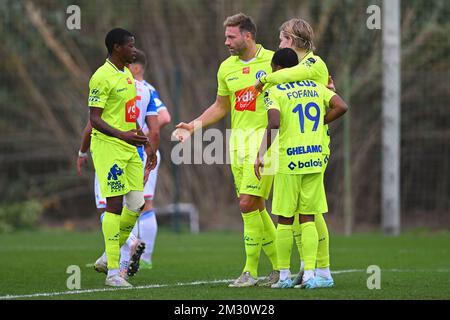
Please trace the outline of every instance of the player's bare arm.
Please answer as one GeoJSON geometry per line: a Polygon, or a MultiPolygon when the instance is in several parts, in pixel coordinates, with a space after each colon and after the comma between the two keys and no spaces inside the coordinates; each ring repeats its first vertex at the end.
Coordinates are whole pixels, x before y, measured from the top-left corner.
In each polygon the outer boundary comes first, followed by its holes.
{"type": "Polygon", "coordinates": [[[134,129],[129,131],[124,132],[116,129],[112,127],[104,121],[101,117],[103,110],[102,108],[90,107],[90,120],[92,127],[105,134],[122,140],[132,145],[144,145],[148,140],[147,136],[142,136],[138,135],[138,129],[134,129]]]}
{"type": "Polygon", "coordinates": [[[171,122],[171,116],[168,110],[167,109],[163,109],[159,111],[158,112],[158,121],[160,131],[163,127],[164,127],[171,122]]]}
{"type": "Polygon", "coordinates": [[[329,110],[326,114],[324,120],[324,124],[328,124],[332,122],[340,117],[347,112],[348,108],[347,104],[346,104],[340,96],[336,94],[331,99],[329,103],[329,110]]]}
{"type": "Polygon", "coordinates": [[[77,162],[77,169],[78,175],[81,175],[82,167],[87,164],[87,151],[89,150],[90,146],[92,127],[90,123],[89,118],[83,131],[82,136],[81,144],[78,155],[77,162]]]}
{"type": "Polygon", "coordinates": [[[277,135],[280,124],[280,114],[279,110],[272,109],[268,111],[268,125],[266,129],[258,152],[254,166],[255,174],[259,181],[261,178],[261,170],[264,166],[264,156],[267,151],[271,146],[272,142],[273,142],[277,135]]]}
{"type": "Polygon", "coordinates": [[[217,122],[223,118],[230,110],[230,102],[228,96],[217,96],[216,101],[202,113],[199,117],[192,121],[188,123],[180,122],[176,127],[177,129],[171,135],[182,142],[189,138],[189,137],[194,131],[208,126],[217,122]]]}
{"type": "Polygon", "coordinates": [[[147,155],[147,159],[146,170],[152,170],[156,167],[157,163],[157,159],[156,152],[158,150],[160,138],[159,115],[155,116],[149,115],[145,119],[148,129],[149,127],[149,131],[147,134],[148,140],[149,138],[149,143],[145,145],[145,151],[147,155]]]}

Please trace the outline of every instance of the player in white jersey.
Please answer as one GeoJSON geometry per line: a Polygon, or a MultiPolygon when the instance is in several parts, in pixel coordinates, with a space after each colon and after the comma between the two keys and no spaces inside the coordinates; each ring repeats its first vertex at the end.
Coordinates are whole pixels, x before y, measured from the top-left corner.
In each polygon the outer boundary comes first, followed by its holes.
{"type": "MultiPolygon", "coordinates": [[[[156,183],[158,169],[160,162],[160,154],[158,150],[157,155],[157,167],[150,172],[144,188],[145,205],[141,215],[138,220],[126,243],[122,246],[121,251],[120,265],[123,277],[128,270],[128,274],[133,275],[139,267],[139,260],[141,257],[141,268],[151,268],[152,264],[151,257],[153,251],[157,228],[156,219],[153,208],[153,200],[156,183]]],[[[146,135],[149,130],[146,121],[146,116],[157,116],[156,130],[159,134],[159,129],[170,122],[170,116],[165,105],[161,101],[157,92],[152,86],[143,80],[146,61],[144,53],[138,50],[135,62],[128,66],[135,79],[137,95],[136,105],[138,109],[136,121],[146,135]]],[[[87,150],[89,147],[91,128],[89,122],[83,134],[82,143],[77,164],[79,173],[81,173],[81,167],[86,162],[87,150]]],[[[100,215],[102,220],[105,209],[106,200],[102,197],[98,183],[97,174],[95,177],[95,194],[96,206],[100,215]]],[[[106,268],[105,264],[106,256],[104,255],[98,259],[95,265],[97,271],[104,272],[106,268]]],[[[146,163],[146,154],[143,149],[138,148],[138,152],[143,162],[146,163]]]]}
{"type": "MultiPolygon", "coordinates": [[[[131,251],[127,252],[125,247],[122,251],[125,260],[128,255],[132,257],[139,245],[139,240],[145,242],[145,250],[141,257],[140,264],[140,269],[152,269],[152,258],[157,232],[157,222],[155,212],[153,206],[153,201],[155,193],[158,171],[160,163],[160,152],[157,151],[158,162],[156,168],[152,170],[144,187],[144,194],[145,204],[142,213],[128,239],[127,244],[131,251]]],[[[170,123],[171,118],[166,106],[161,100],[158,93],[155,88],[143,79],[146,65],[146,58],[144,54],[138,50],[136,61],[129,67],[136,81],[143,85],[150,95],[151,102],[157,112],[159,129],[170,123]]],[[[142,155],[146,156],[145,151],[142,155]]]]}

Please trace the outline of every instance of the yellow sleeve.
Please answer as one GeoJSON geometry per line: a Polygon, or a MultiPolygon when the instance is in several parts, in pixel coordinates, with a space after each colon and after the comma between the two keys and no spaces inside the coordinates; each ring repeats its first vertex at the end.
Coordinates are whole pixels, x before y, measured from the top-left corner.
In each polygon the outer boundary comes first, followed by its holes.
{"type": "Polygon", "coordinates": [[[270,90],[266,90],[264,94],[264,102],[266,110],[274,109],[280,111],[280,107],[278,103],[277,99],[274,93],[269,89],[270,90]]]}
{"type": "Polygon", "coordinates": [[[324,86],[324,104],[327,109],[329,107],[329,103],[333,96],[337,94],[336,93],[329,89],[324,86]]]}
{"type": "Polygon", "coordinates": [[[219,96],[229,96],[230,94],[228,87],[225,81],[225,76],[223,75],[223,71],[222,66],[220,66],[217,75],[217,81],[218,85],[217,94],[219,96]]]}
{"type": "Polygon", "coordinates": [[[308,80],[312,80],[325,85],[328,81],[328,70],[325,63],[321,59],[317,59],[313,64],[308,61],[303,61],[294,67],[282,69],[275,72],[262,77],[261,82],[264,83],[278,84],[297,81],[308,80]]]}
{"type": "Polygon", "coordinates": [[[104,78],[98,76],[94,74],[89,83],[89,91],[88,106],[93,107],[104,108],[110,93],[109,82],[104,78]]]}

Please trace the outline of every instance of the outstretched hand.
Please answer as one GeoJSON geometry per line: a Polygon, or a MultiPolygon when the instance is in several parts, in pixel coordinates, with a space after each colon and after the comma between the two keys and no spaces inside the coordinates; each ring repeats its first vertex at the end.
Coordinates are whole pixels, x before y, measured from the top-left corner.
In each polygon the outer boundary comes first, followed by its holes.
{"type": "Polygon", "coordinates": [[[182,122],[177,125],[176,126],[176,130],[173,131],[172,136],[172,137],[181,142],[183,142],[187,140],[190,137],[194,130],[194,125],[192,124],[182,122]]]}

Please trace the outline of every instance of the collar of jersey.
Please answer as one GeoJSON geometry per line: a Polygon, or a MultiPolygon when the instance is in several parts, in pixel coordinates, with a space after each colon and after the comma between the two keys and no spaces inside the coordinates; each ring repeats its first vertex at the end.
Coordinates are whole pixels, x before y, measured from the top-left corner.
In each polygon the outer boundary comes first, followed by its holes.
{"type": "Polygon", "coordinates": [[[300,63],[306,60],[313,55],[314,55],[313,51],[309,51],[302,59],[299,63],[300,63]]]}
{"type": "Polygon", "coordinates": [[[106,61],[108,64],[118,72],[125,74],[125,70],[123,71],[119,70],[107,57],[106,61]]]}
{"type": "Polygon", "coordinates": [[[239,56],[236,56],[236,61],[239,61],[245,64],[249,63],[262,56],[264,51],[265,50],[261,44],[257,44],[257,51],[255,57],[254,57],[248,61],[244,61],[239,58],[239,56]]]}

